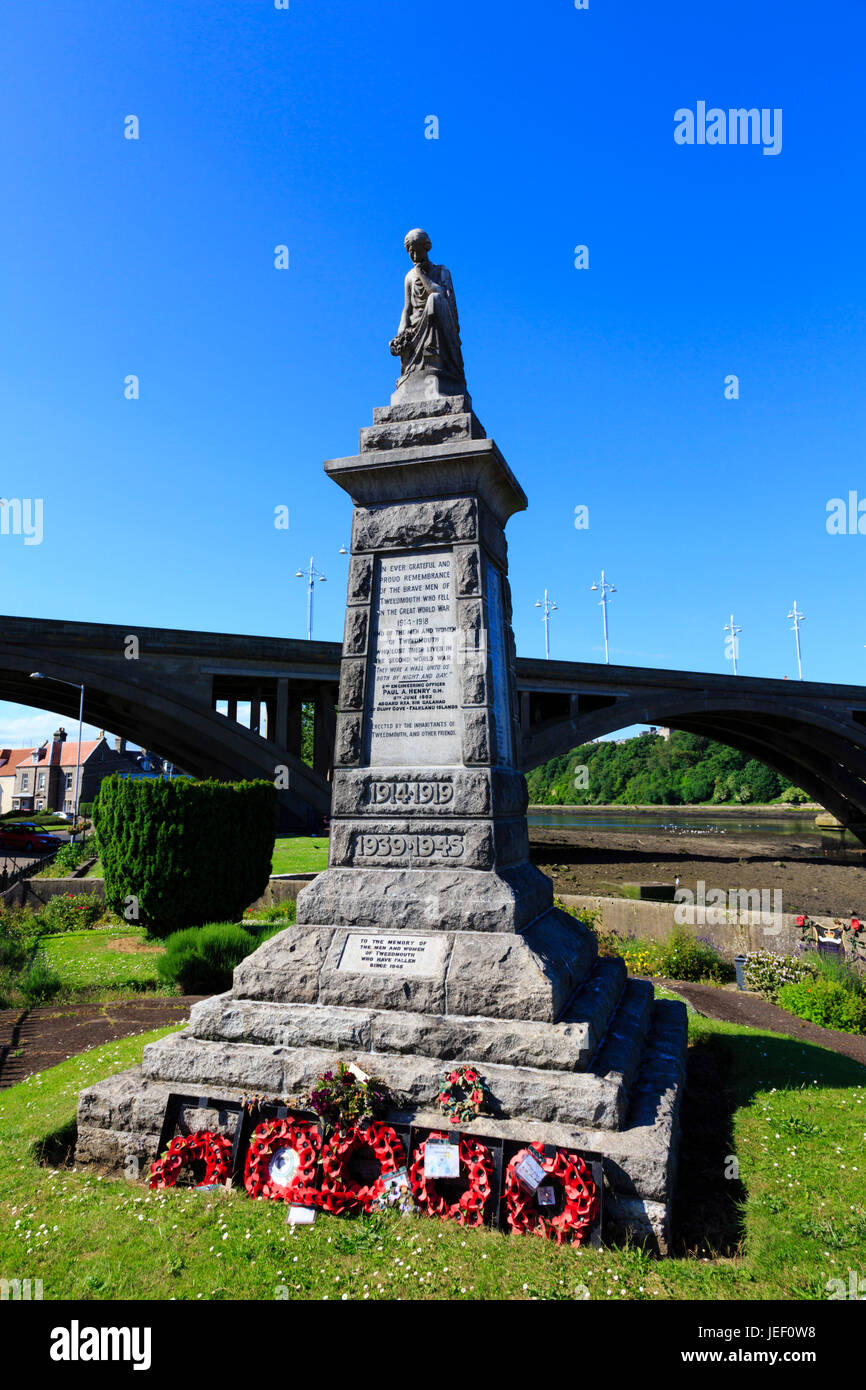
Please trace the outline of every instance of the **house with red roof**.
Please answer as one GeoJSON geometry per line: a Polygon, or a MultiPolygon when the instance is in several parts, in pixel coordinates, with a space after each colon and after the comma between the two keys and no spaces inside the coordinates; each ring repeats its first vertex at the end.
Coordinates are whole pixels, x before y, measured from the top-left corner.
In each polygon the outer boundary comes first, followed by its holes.
{"type": "Polygon", "coordinates": [[[24,748],[0,748],[0,816],[12,809],[17,768],[19,763],[30,756],[33,751],[31,747],[24,748]]]}
{"type": "Polygon", "coordinates": [[[41,810],[61,811],[71,815],[79,802],[92,803],[104,778],[114,773],[136,777],[161,776],[165,770],[161,759],[147,750],[127,750],[125,738],[115,738],[113,748],[103,733],[96,740],[82,741],[80,746],[75,742],[68,742],[66,730],[62,727],[37,748],[28,750],[16,763],[10,810],[34,813],[41,810]],[[76,793],[79,776],[81,784],[80,796],[76,793]]]}

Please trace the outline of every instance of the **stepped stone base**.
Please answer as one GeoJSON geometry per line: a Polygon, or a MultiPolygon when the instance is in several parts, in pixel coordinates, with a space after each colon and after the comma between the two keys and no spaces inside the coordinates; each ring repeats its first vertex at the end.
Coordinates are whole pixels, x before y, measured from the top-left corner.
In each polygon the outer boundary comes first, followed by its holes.
{"type": "MultiPolygon", "coordinates": [[[[681,1004],[655,1000],[650,984],[627,979],[620,960],[591,960],[555,1021],[395,1007],[387,998],[355,1006],[291,997],[329,980],[325,966],[332,943],[320,942],[311,967],[310,928],[283,931],[237,967],[233,990],[193,1006],[188,1029],[146,1046],[142,1066],[113,1077],[81,1093],[76,1160],[142,1174],[155,1156],[167,1097],[173,1091],[236,1101],[243,1092],[293,1099],[338,1060],[352,1060],[387,1083],[396,1103],[389,1119],[440,1127],[443,1117],[429,1107],[440,1073],[454,1061],[479,1066],[490,1086],[490,1110],[468,1127],[470,1132],[567,1146],[602,1157],[606,1184],[605,1215],[608,1239],[628,1232],[665,1253],[670,1245],[670,1209],[675,1183],[686,1038],[686,1013],[681,1004]],[[306,953],[306,976],[281,964],[297,950],[306,953]]],[[[229,1116],[192,1111],[181,1120],[186,1126],[230,1129],[229,1116]]],[[[505,933],[497,935],[514,947],[514,934],[505,933]]],[[[345,931],[318,928],[336,939],[345,931]]]]}

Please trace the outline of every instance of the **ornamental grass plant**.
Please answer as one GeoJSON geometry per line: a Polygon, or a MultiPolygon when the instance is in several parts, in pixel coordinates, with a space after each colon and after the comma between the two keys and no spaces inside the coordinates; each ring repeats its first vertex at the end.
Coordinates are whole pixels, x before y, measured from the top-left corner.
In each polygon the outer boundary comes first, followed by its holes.
{"type": "Polygon", "coordinates": [[[231,988],[233,969],[260,944],[258,939],[242,927],[234,923],[224,922],[178,931],[169,936],[165,943],[165,954],[157,959],[157,968],[161,977],[167,982],[177,984],[185,994],[211,994],[231,988]]]}

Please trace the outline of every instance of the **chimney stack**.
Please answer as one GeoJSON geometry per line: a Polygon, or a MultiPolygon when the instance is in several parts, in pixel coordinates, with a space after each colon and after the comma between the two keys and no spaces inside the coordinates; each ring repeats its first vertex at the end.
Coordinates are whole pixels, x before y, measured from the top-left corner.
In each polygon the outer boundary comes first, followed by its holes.
{"type": "Polygon", "coordinates": [[[67,738],[67,731],[61,726],[53,735],[53,741],[56,743],[64,743],[67,738]]]}
{"type": "Polygon", "coordinates": [[[117,736],[114,741],[115,751],[118,753],[126,753],[126,739],[123,737],[117,736]]]}

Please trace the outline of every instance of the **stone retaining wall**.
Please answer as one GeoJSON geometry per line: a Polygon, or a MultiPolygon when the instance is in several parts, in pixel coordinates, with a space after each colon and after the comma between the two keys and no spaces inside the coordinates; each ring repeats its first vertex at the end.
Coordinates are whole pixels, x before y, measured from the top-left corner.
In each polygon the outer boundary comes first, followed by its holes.
{"type": "MultiPolygon", "coordinates": [[[[83,878],[74,876],[59,878],[34,878],[21,881],[0,895],[0,905],[8,907],[26,906],[36,911],[55,896],[69,894],[89,894],[104,898],[104,880],[100,878],[83,878]]],[[[254,908],[264,908],[283,901],[296,899],[298,892],[316,876],[312,874],[282,875],[272,877],[263,895],[250,905],[254,908]]]]}
{"type": "MultiPolygon", "coordinates": [[[[709,942],[730,960],[738,953],[764,950],[783,955],[795,955],[802,935],[796,924],[796,915],[780,913],[772,922],[762,921],[761,913],[721,910],[726,920],[719,924],[712,922],[718,910],[707,907],[702,921],[699,907],[687,909],[694,914],[695,921],[682,923],[682,929],[692,936],[709,942]]],[[[674,903],[583,895],[562,895],[557,899],[570,909],[588,909],[600,914],[597,924],[600,930],[614,933],[621,938],[641,938],[664,942],[677,927],[674,903]]],[[[836,919],[827,915],[810,919],[824,927],[833,927],[836,919]]]]}

